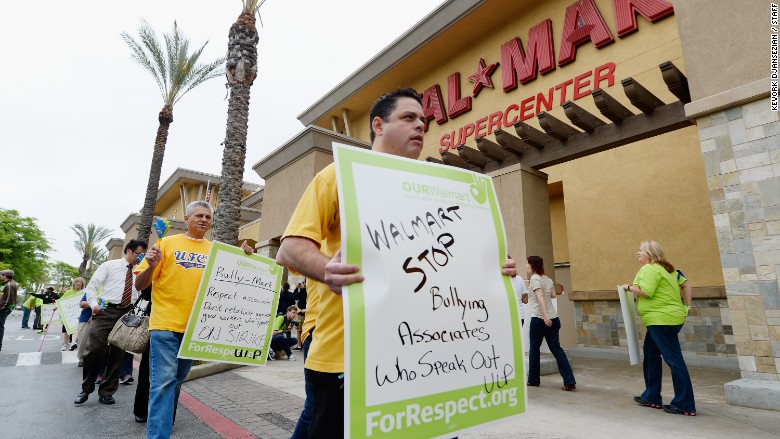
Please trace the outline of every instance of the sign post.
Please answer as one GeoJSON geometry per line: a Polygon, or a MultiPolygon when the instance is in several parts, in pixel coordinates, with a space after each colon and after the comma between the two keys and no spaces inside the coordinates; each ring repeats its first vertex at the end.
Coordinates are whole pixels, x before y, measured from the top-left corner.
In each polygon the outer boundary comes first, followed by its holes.
{"type": "Polygon", "coordinates": [[[338,182],[343,261],[360,266],[365,281],[349,285],[344,293],[345,351],[345,430],[347,437],[453,437],[479,426],[514,417],[525,411],[525,381],[517,307],[510,278],[500,273],[508,254],[503,224],[491,178],[474,172],[333,144],[338,182]]]}
{"type": "Polygon", "coordinates": [[[273,260],[257,255],[247,255],[241,249],[214,241],[209,256],[178,355],[181,358],[247,365],[258,365],[265,364],[271,337],[273,317],[277,306],[282,270],[273,260]]]}

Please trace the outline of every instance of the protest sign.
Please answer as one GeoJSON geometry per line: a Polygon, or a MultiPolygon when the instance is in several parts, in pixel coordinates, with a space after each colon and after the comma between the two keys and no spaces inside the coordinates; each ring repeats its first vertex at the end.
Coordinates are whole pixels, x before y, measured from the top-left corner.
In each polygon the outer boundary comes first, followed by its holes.
{"type": "Polygon", "coordinates": [[[59,317],[66,329],[67,334],[72,334],[78,327],[79,318],[82,310],[79,305],[83,296],[82,292],[72,290],[61,297],[57,302],[59,317]]]}
{"type": "Polygon", "coordinates": [[[41,309],[42,315],[41,314],[42,324],[58,325],[61,323],[59,315],[57,312],[57,303],[52,303],[50,304],[43,304],[41,309]]]}
{"type": "Polygon", "coordinates": [[[633,293],[629,291],[624,290],[622,286],[617,286],[618,292],[627,341],[630,365],[637,365],[641,360],[638,338],[638,330],[636,320],[637,315],[636,306],[633,293]]]}
{"type": "Polygon", "coordinates": [[[278,300],[282,270],[273,260],[257,255],[247,255],[239,248],[218,242],[213,243],[179,352],[178,357],[199,360],[248,365],[265,364],[272,330],[272,323],[278,300]]]}
{"type": "Polygon", "coordinates": [[[343,262],[359,265],[365,281],[349,285],[343,295],[345,319],[345,433],[349,437],[454,437],[477,426],[514,417],[525,411],[525,382],[518,313],[510,278],[500,273],[507,256],[507,243],[491,177],[464,170],[333,144],[338,182],[343,262]]]}

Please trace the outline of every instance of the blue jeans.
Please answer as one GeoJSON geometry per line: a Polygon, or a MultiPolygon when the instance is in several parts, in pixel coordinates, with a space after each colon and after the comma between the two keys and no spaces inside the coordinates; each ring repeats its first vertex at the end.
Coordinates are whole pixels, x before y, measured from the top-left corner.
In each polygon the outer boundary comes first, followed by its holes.
{"type": "Polygon", "coordinates": [[[670,404],[681,410],[691,412],[696,412],[692,384],[686,364],[682,355],[678,337],[682,325],[653,325],[647,327],[647,334],[644,341],[643,350],[644,357],[643,369],[646,388],[641,397],[651,403],[662,404],[661,392],[662,378],[662,357],[670,368],[674,391],[675,395],[670,404]]]}
{"type": "MultiPolygon", "coordinates": [[[[312,416],[312,409],[311,384],[309,380],[305,380],[305,391],[306,397],[304,402],[304,406],[293,433],[291,439],[304,439],[308,438],[308,429],[312,416]]],[[[308,355],[309,348],[314,334],[312,334],[302,343],[304,363],[308,355]]]]}
{"type": "Polygon", "coordinates": [[[177,391],[188,374],[193,364],[193,360],[181,359],[176,358],[183,338],[183,333],[153,329],[150,333],[150,347],[149,356],[150,382],[147,427],[147,439],[168,439],[171,435],[174,412],[177,402],[177,391]]]}
{"type": "Polygon", "coordinates": [[[289,358],[292,354],[291,347],[297,344],[297,338],[292,338],[289,332],[273,336],[270,345],[271,350],[276,351],[283,350],[289,358]]]}
{"type": "Polygon", "coordinates": [[[529,385],[540,385],[540,348],[543,340],[546,339],[548,347],[556,360],[559,372],[563,379],[564,385],[571,385],[576,384],[575,378],[565,353],[560,346],[559,339],[560,321],[557,317],[552,320],[552,327],[546,326],[542,318],[532,317],[530,323],[530,330],[529,369],[527,381],[529,385]]]}
{"type": "Polygon", "coordinates": [[[21,327],[23,329],[29,329],[29,322],[30,312],[31,314],[30,308],[24,307],[23,308],[23,314],[22,318],[21,327]]]}

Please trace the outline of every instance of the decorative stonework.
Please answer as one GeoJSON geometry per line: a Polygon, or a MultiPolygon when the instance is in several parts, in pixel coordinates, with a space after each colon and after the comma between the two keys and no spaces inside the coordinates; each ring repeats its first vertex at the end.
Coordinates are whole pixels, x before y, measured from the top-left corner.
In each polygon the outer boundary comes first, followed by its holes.
{"type": "Polygon", "coordinates": [[[743,379],[780,381],[780,289],[777,273],[780,269],[780,136],[780,118],[778,113],[769,111],[769,98],[756,101],[698,118],[697,123],[718,241],[728,302],[730,323],[743,379]]]}
{"type": "MultiPolygon", "coordinates": [[[[712,356],[735,356],[737,352],[733,335],[728,304],[725,299],[702,299],[694,301],[688,317],[679,335],[680,344],[684,353],[712,356]]],[[[612,349],[627,349],[627,341],[624,322],[619,301],[580,301],[574,303],[578,346],[612,349]]],[[[638,320],[640,346],[644,339],[647,330],[638,320]]]]}

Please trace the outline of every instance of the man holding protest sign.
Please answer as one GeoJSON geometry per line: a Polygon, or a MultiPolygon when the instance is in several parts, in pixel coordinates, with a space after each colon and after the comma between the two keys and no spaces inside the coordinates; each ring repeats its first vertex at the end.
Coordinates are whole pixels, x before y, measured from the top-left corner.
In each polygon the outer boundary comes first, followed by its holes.
{"type": "Polygon", "coordinates": [[[99,266],[84,291],[88,302],[93,311],[93,318],[85,341],[86,347],[83,356],[83,375],[82,390],[73,402],[78,406],[87,401],[89,394],[94,391],[96,379],[100,373],[103,358],[108,355],[106,373],[100,383],[98,391],[100,404],[115,404],[113,395],[118,388],[120,361],[125,352],[115,346],[108,350],[108,336],[118,320],[131,309],[140,292],[133,287],[133,267],[138,264],[138,256],[146,250],[148,244],[139,240],[132,240],[124,247],[124,257],[106,262],[99,266]],[[96,296],[100,291],[100,299],[96,296]]]}
{"type": "MultiPolygon", "coordinates": [[[[357,273],[361,267],[341,262],[341,236],[339,207],[335,165],[329,165],[316,176],[304,193],[284,234],[277,258],[277,263],[295,270],[312,280],[309,286],[310,296],[318,296],[318,315],[315,323],[316,331],[305,365],[305,376],[312,404],[312,415],[307,436],[314,438],[344,437],[344,320],[341,294],[342,286],[363,281],[363,276],[357,273]]],[[[381,96],[373,105],[370,114],[370,134],[373,151],[417,160],[422,150],[425,121],[420,95],[407,87],[381,96]]],[[[516,275],[515,264],[510,258],[501,270],[504,275],[516,275]]]]}
{"type": "MultiPolygon", "coordinates": [[[[152,298],[154,309],[150,319],[150,342],[149,359],[150,380],[147,428],[147,438],[168,438],[171,434],[174,410],[177,403],[177,391],[190,371],[193,361],[177,357],[211,247],[211,241],[205,239],[205,235],[212,225],[213,207],[205,201],[194,201],[187,206],[184,219],[188,232],[163,238],[149,250],[140,266],[135,285],[141,291],[153,283],[152,298]]],[[[244,242],[241,247],[247,255],[253,253],[253,249],[244,242]]]]}

